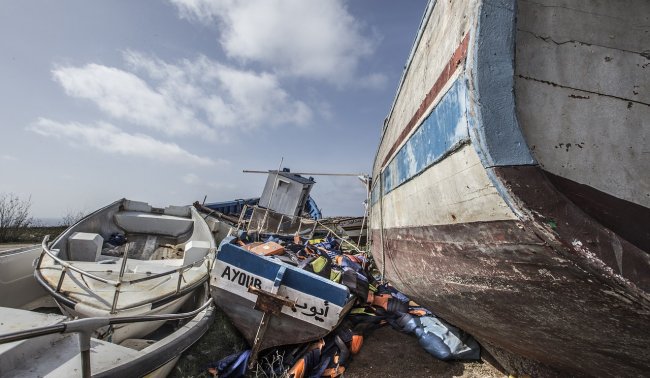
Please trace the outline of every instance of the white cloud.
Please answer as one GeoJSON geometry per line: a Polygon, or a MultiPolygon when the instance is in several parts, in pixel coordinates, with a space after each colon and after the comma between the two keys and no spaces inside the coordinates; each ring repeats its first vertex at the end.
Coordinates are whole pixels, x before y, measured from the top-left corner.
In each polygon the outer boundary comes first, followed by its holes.
{"type": "MultiPolygon", "coordinates": [[[[242,71],[222,66],[218,71],[218,76],[223,88],[228,94],[235,109],[240,113],[240,117],[247,123],[258,124],[264,122],[268,122],[272,124],[305,124],[312,118],[312,113],[309,107],[301,101],[291,101],[289,94],[281,88],[275,76],[267,73],[258,74],[248,71],[242,71]]],[[[212,106],[205,108],[215,110],[212,106]]],[[[213,117],[219,113],[213,112],[213,117]]]]}
{"type": "Polygon", "coordinates": [[[18,159],[15,156],[11,155],[1,155],[0,157],[2,160],[9,161],[15,161],[18,159]]]}
{"type": "Polygon", "coordinates": [[[245,62],[252,61],[273,67],[274,71],[282,75],[301,77],[323,80],[339,85],[354,84],[366,86],[381,83],[385,80],[384,75],[376,74],[365,75],[360,72],[360,61],[372,54],[377,43],[377,37],[365,35],[361,23],[349,13],[343,0],[321,1],[287,0],[169,0],[179,8],[180,17],[205,23],[217,22],[221,28],[220,43],[229,57],[245,62]]]}
{"type": "Polygon", "coordinates": [[[175,65],[132,51],[126,51],[125,60],[132,69],[145,72],[151,78],[159,82],[158,90],[166,96],[176,102],[181,102],[186,106],[191,106],[205,117],[209,124],[217,128],[231,127],[244,128],[254,128],[262,126],[288,124],[305,125],[312,119],[312,111],[304,102],[292,99],[281,86],[275,75],[266,72],[258,73],[248,70],[242,70],[224,65],[202,56],[192,61],[185,59],[175,65]]]}
{"type": "Polygon", "coordinates": [[[27,129],[43,136],[52,137],[64,140],[72,146],[87,146],[107,153],[146,158],[152,160],[182,164],[208,166],[226,163],[222,160],[215,161],[211,159],[193,154],[183,149],[174,143],[163,142],[142,134],[129,134],[110,124],[102,122],[92,126],[78,123],[61,123],[45,118],[39,118],[35,123],[31,125],[27,129]]]}
{"type": "Polygon", "coordinates": [[[119,69],[96,64],[89,64],[82,67],[58,67],[52,71],[54,77],[62,86],[68,95],[93,101],[101,109],[112,117],[144,126],[172,135],[214,133],[205,124],[197,119],[192,109],[176,101],[164,92],[154,90],[143,80],[133,74],[119,69]]]}
{"type": "Polygon", "coordinates": [[[57,67],[52,72],[56,81],[61,84],[68,95],[92,101],[110,117],[148,128],[174,136],[194,134],[213,139],[227,140],[229,135],[226,129],[253,129],[261,127],[291,124],[304,125],[310,122],[313,116],[312,110],[304,102],[293,99],[281,86],[275,75],[230,67],[201,56],[194,60],[185,59],[174,64],[133,51],[125,51],[124,59],[130,71],[96,64],[89,64],[82,67],[57,67]]]}

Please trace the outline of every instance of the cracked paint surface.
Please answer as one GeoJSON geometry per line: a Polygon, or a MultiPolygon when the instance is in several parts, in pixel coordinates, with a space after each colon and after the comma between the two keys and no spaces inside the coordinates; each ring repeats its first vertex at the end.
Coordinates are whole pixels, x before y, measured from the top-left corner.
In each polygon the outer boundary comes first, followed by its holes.
{"type": "MultiPolygon", "coordinates": [[[[374,257],[392,283],[404,292],[489,345],[509,351],[519,357],[498,359],[520,373],[528,373],[531,359],[559,369],[570,375],[638,376],[649,370],[647,344],[650,336],[645,325],[650,321],[650,229],[650,179],[647,167],[650,99],[647,49],[650,44],[650,2],[638,0],[579,2],[567,0],[480,0],[467,2],[437,2],[430,20],[471,23],[469,45],[464,70],[466,96],[457,98],[463,103],[470,139],[449,153],[438,155],[436,142],[458,138],[442,132],[457,124],[447,118],[446,128],[430,129],[441,135],[421,138],[412,122],[429,116],[421,110],[442,111],[441,104],[419,102],[429,88],[414,86],[398,95],[394,109],[418,109],[418,113],[407,112],[387,122],[387,135],[400,137],[382,141],[375,164],[371,224],[374,257]]],[[[447,25],[430,22],[426,27],[421,41],[429,50],[451,51],[458,38],[447,25]]],[[[414,60],[405,82],[431,82],[429,64],[439,67],[447,55],[432,58],[416,48],[414,60]]]]}
{"type": "MultiPolygon", "coordinates": [[[[646,208],[650,207],[650,176],[646,151],[650,141],[650,71],[644,66],[650,62],[645,53],[650,45],[650,2],[643,0],[579,3],[562,0],[518,1],[516,36],[515,89],[519,124],[533,155],[543,169],[555,175],[592,188],[612,197],[646,208]]],[[[622,211],[617,217],[621,219],[610,223],[604,219],[617,209],[609,206],[605,214],[598,215],[596,210],[589,212],[618,232],[634,226],[624,223],[626,216],[622,211]]],[[[650,219],[649,215],[634,218],[634,223],[641,223],[650,219]]],[[[603,206],[594,203],[586,205],[593,210],[603,206]]],[[[621,210],[635,205],[616,206],[621,210]]]]}

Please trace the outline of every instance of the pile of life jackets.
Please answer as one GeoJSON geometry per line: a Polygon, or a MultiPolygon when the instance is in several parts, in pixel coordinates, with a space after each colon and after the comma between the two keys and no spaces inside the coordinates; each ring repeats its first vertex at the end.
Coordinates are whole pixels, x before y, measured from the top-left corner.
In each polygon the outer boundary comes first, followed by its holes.
{"type": "MultiPolygon", "coordinates": [[[[343,374],[352,357],[360,351],[365,337],[375,329],[388,325],[399,331],[414,334],[423,348],[435,357],[442,360],[461,359],[465,360],[480,359],[480,346],[471,336],[438,318],[428,310],[416,304],[389,284],[381,284],[371,273],[374,268],[369,258],[363,253],[348,253],[342,250],[340,240],[330,237],[314,241],[303,241],[297,237],[288,241],[273,236],[266,240],[268,248],[259,243],[254,247],[248,248],[252,243],[246,241],[246,234],[240,234],[239,238],[229,241],[238,244],[254,253],[265,250],[277,256],[283,256],[287,262],[346,286],[357,297],[355,305],[338,327],[322,339],[309,343],[273,348],[264,352],[257,361],[257,372],[270,376],[280,376],[286,373],[291,378],[316,377],[338,377],[343,374]],[[283,250],[279,252],[278,244],[283,250]]],[[[250,354],[248,350],[231,355],[208,366],[208,370],[213,376],[222,378],[245,376],[250,354]]]]}

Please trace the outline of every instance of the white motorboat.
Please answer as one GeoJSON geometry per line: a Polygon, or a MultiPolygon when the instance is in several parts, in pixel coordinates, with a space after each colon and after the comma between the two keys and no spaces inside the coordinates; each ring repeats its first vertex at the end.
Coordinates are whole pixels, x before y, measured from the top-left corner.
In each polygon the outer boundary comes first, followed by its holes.
{"type": "MultiPolygon", "coordinates": [[[[215,245],[209,227],[195,209],[189,206],[170,206],[166,208],[155,208],[146,203],[121,199],[87,216],[66,230],[49,245],[46,238],[42,244],[43,250],[36,266],[35,277],[39,282],[54,298],[63,312],[73,317],[106,317],[167,314],[177,312],[194,290],[202,286],[208,279],[215,252],[215,245]]],[[[122,340],[144,336],[160,326],[162,322],[126,324],[102,328],[95,336],[118,343],[122,340]]]]}
{"type": "Polygon", "coordinates": [[[194,310],[186,313],[129,317],[107,317],[72,320],[65,316],[56,314],[47,314],[11,308],[0,307],[0,377],[114,377],[118,376],[131,377],[164,377],[168,375],[182,353],[204,335],[214,319],[214,307],[207,297],[207,289],[195,292],[194,310]],[[115,343],[90,337],[95,328],[128,322],[133,324],[137,324],[186,319],[175,327],[167,326],[144,338],[134,338],[115,343]]]}

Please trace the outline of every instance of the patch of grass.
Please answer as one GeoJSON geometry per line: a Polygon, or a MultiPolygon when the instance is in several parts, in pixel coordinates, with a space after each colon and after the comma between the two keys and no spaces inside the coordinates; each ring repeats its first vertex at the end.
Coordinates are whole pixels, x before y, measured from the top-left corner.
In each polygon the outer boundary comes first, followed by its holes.
{"type": "Polygon", "coordinates": [[[169,376],[171,378],[191,378],[189,377],[205,378],[212,377],[207,371],[207,365],[212,362],[215,362],[231,354],[243,351],[249,348],[243,337],[232,324],[225,313],[217,307],[215,315],[215,320],[206,333],[200,340],[183,354],[169,376]]]}

